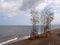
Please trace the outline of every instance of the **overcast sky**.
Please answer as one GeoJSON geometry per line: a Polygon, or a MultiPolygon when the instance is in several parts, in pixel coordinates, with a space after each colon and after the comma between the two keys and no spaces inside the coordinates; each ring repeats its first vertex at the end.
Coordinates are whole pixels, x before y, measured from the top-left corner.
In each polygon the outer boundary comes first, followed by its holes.
{"type": "Polygon", "coordinates": [[[37,9],[35,10],[42,11],[40,10],[44,9],[44,7],[48,6],[53,8],[54,12],[54,21],[53,19],[52,24],[60,24],[60,0],[0,0],[0,25],[30,25],[31,23],[30,18],[31,18],[30,14],[30,10],[32,7],[37,9]]]}

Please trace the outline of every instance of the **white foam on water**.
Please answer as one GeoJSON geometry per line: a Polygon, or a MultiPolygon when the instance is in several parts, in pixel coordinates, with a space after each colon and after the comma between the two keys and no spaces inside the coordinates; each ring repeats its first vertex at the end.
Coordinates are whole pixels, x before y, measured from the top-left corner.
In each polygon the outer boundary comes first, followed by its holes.
{"type": "Polygon", "coordinates": [[[0,43],[0,45],[4,45],[12,42],[19,41],[26,39],[27,39],[31,36],[23,36],[25,37],[17,38],[17,37],[13,39],[5,41],[5,42],[0,43]]]}
{"type": "Polygon", "coordinates": [[[8,40],[4,42],[0,43],[0,45],[3,45],[9,43],[9,42],[17,40],[18,38],[16,36],[16,38],[9,40],[8,40]]]}
{"type": "Polygon", "coordinates": [[[26,36],[24,37],[18,39],[21,40],[27,39],[31,36],[26,36]]]}
{"type": "MultiPolygon", "coordinates": [[[[15,42],[27,39],[31,36],[29,35],[30,36],[26,36],[19,38],[17,38],[17,37],[13,39],[5,41],[5,42],[0,43],[0,45],[4,45],[12,42],[15,42]]],[[[38,32],[38,34],[41,34],[41,32],[38,32]]]]}

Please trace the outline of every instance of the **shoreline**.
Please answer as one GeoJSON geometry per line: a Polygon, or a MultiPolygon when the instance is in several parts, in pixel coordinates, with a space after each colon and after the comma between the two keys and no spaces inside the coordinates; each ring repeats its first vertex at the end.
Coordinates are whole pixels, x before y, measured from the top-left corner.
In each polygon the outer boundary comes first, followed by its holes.
{"type": "MultiPolygon", "coordinates": [[[[26,36],[20,38],[16,38],[18,37],[5,41],[6,42],[1,42],[0,45],[3,45],[12,43],[20,41],[25,40],[31,37],[30,36],[30,35],[26,36]]],[[[38,34],[41,34],[43,32],[38,32],[38,34]]]]}
{"type": "Polygon", "coordinates": [[[10,44],[11,43],[24,40],[29,38],[31,36],[23,36],[25,37],[17,38],[17,37],[13,39],[5,41],[6,42],[1,42],[0,45],[10,44]]]}
{"type": "MultiPolygon", "coordinates": [[[[17,38],[17,37],[13,39],[5,41],[6,42],[1,42],[0,45],[3,45],[12,43],[24,40],[28,39],[30,36],[23,36],[25,37],[17,38]]],[[[51,28],[53,29],[48,29],[51,30],[55,30],[60,28],[51,28]]],[[[38,34],[41,34],[41,32],[38,32],[38,34]]],[[[44,33],[43,31],[42,33],[44,33]]]]}
{"type": "MultiPolygon", "coordinates": [[[[39,38],[32,40],[28,39],[16,42],[8,44],[9,45],[60,45],[60,28],[55,28],[57,29],[49,29],[51,33],[52,34],[47,36],[49,37],[45,38],[39,38]]],[[[45,35],[45,33],[42,34],[45,35]]],[[[40,34],[40,36],[41,36],[41,35],[40,34]]]]}

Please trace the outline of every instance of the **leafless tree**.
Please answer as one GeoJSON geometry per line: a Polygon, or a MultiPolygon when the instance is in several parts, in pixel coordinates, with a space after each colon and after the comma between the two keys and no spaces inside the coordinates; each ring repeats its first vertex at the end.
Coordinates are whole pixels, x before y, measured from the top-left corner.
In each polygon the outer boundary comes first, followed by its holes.
{"type": "Polygon", "coordinates": [[[51,9],[53,8],[49,8],[47,7],[43,9],[41,15],[41,23],[43,26],[44,31],[45,31],[50,28],[49,26],[54,18],[54,13],[51,9]]]}
{"type": "MultiPolygon", "coordinates": [[[[42,10],[40,15],[41,15],[40,21],[42,26],[43,24],[43,30],[44,32],[48,30],[47,29],[51,28],[49,27],[51,23],[54,18],[54,13],[51,9],[53,8],[46,8],[48,7],[45,8],[42,10]]],[[[35,37],[34,38],[38,35],[38,30],[37,25],[39,25],[39,18],[38,11],[34,10],[36,9],[31,9],[31,18],[32,16],[31,20],[33,28],[32,27],[31,37],[35,37]]]]}
{"type": "Polygon", "coordinates": [[[31,18],[32,16],[31,20],[33,28],[32,27],[32,32],[31,33],[32,37],[34,37],[38,35],[38,30],[39,18],[38,13],[35,9],[31,9],[31,18]]]}

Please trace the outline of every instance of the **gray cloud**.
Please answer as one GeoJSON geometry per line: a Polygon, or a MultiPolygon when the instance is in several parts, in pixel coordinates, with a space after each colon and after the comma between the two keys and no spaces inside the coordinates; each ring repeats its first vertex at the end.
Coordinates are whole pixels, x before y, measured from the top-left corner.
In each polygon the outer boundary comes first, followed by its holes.
{"type": "Polygon", "coordinates": [[[51,0],[48,1],[47,0],[3,0],[4,2],[3,2],[0,0],[0,11],[7,14],[6,15],[8,15],[8,16],[14,16],[20,14],[21,12],[26,12],[28,9],[31,9],[32,7],[35,7],[38,8],[39,11],[39,8],[44,7],[48,5],[52,2],[53,3],[54,2],[54,5],[52,4],[50,5],[52,7],[53,5],[56,10],[59,7],[60,10],[60,7],[59,6],[60,6],[60,2],[56,0],[55,2],[51,0]],[[57,2],[58,4],[55,4],[57,2]],[[40,4],[42,4],[41,6],[40,4]],[[47,2],[49,2],[47,3],[47,2]],[[57,6],[58,5],[58,7],[57,6]],[[39,6],[37,7],[37,6],[39,6]],[[38,7],[40,7],[38,8],[38,7]],[[58,2],[59,2],[59,3],[58,2]]]}
{"type": "Polygon", "coordinates": [[[18,8],[21,10],[26,10],[36,6],[37,4],[42,2],[44,0],[23,0],[22,6],[18,8]]]}
{"type": "Polygon", "coordinates": [[[2,0],[4,1],[0,0],[0,12],[4,13],[8,16],[14,16],[18,15],[18,11],[20,14],[20,10],[17,8],[22,5],[22,0],[2,0]]]}

